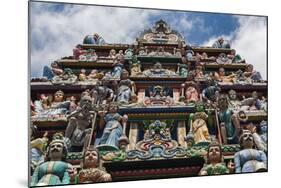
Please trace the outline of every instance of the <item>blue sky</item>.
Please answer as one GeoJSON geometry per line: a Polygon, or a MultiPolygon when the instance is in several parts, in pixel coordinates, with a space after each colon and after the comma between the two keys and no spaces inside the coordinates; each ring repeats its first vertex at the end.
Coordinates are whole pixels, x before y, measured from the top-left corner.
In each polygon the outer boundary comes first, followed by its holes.
{"type": "Polygon", "coordinates": [[[35,2],[31,2],[30,16],[31,46],[31,76],[42,76],[43,65],[49,65],[51,62],[64,56],[68,56],[72,54],[72,50],[76,44],[81,43],[85,35],[97,32],[109,43],[133,43],[135,39],[144,29],[148,29],[157,21],[161,19],[165,20],[173,29],[178,31],[184,36],[186,41],[193,45],[201,45],[208,46],[212,44],[218,37],[222,36],[231,41],[232,47],[236,49],[240,55],[244,57],[248,63],[252,63],[259,72],[266,78],[266,19],[262,17],[250,16],[241,16],[226,14],[221,14],[177,11],[142,9],[122,8],[98,6],[72,5],[66,4],[35,2]]]}

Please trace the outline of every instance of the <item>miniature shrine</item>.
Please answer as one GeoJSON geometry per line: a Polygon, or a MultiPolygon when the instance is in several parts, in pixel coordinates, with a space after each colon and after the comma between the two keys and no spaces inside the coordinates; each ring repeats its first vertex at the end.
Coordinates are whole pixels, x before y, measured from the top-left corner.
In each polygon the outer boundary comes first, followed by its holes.
{"type": "Polygon", "coordinates": [[[41,78],[31,78],[31,117],[30,158],[31,186],[39,186],[152,179],[257,172],[267,172],[267,82],[248,60],[242,58],[231,46],[229,42],[220,37],[212,46],[193,46],[187,43],[182,35],[173,29],[164,20],[159,20],[151,27],[138,36],[133,44],[109,44],[100,34],[87,35],[73,50],[72,55],[55,60],[50,66],[45,66],[41,78]]]}

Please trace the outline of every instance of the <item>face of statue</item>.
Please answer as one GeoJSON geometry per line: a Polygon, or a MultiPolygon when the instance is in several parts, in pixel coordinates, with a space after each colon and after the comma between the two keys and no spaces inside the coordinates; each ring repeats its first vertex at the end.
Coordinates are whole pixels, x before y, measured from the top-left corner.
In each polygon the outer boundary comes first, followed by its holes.
{"type": "Polygon", "coordinates": [[[208,151],[208,156],[210,164],[211,163],[219,163],[221,160],[221,151],[219,146],[211,146],[208,151]]]}
{"type": "Polygon", "coordinates": [[[54,98],[54,102],[62,102],[63,101],[63,97],[64,97],[63,93],[59,92],[57,92],[56,94],[55,92],[54,98]]]}
{"type": "Polygon", "coordinates": [[[93,168],[98,166],[98,155],[97,151],[93,151],[90,150],[86,151],[84,159],[84,166],[88,168],[92,168],[91,167],[93,168]]]}
{"type": "Polygon", "coordinates": [[[241,143],[243,148],[246,149],[248,149],[253,148],[254,144],[253,135],[249,132],[245,132],[247,133],[243,133],[242,137],[241,140],[242,138],[242,143],[241,143]]]}
{"type": "Polygon", "coordinates": [[[48,147],[50,147],[49,150],[50,150],[49,153],[49,158],[52,160],[61,160],[61,159],[63,155],[63,143],[57,142],[53,143],[48,147]]]}
{"type": "Polygon", "coordinates": [[[219,74],[220,76],[224,76],[225,74],[225,70],[222,68],[219,69],[219,74]]]}
{"type": "Polygon", "coordinates": [[[229,96],[230,100],[236,100],[236,96],[237,98],[236,93],[236,92],[232,90],[233,91],[229,92],[229,96]]]}

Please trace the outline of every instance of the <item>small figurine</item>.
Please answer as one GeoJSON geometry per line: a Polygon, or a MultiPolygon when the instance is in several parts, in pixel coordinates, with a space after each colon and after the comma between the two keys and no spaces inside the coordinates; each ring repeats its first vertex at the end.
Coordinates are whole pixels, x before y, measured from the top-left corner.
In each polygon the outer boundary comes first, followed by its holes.
{"type": "Polygon", "coordinates": [[[84,44],[92,44],[99,45],[103,45],[105,44],[105,40],[100,36],[98,35],[100,34],[95,33],[92,35],[88,35],[84,38],[83,43],[84,44]]]}
{"type": "Polygon", "coordinates": [[[266,143],[262,138],[257,132],[257,130],[256,126],[252,123],[251,123],[247,125],[246,128],[248,130],[252,133],[254,141],[254,143],[257,148],[257,149],[262,151],[267,152],[267,145],[266,143]]]}
{"type": "Polygon", "coordinates": [[[187,59],[188,60],[192,60],[194,55],[194,52],[190,46],[188,46],[186,52],[185,51],[185,55],[187,59]]]}
{"type": "Polygon", "coordinates": [[[225,38],[221,37],[216,41],[215,41],[213,45],[211,46],[214,48],[229,48],[227,49],[231,48],[230,45],[231,44],[227,41],[223,39],[225,38]]]}
{"type": "Polygon", "coordinates": [[[193,82],[186,82],[185,87],[187,87],[186,91],[185,92],[185,100],[187,104],[191,104],[189,103],[195,104],[198,100],[199,102],[199,94],[196,88],[196,84],[193,82]]]}
{"type": "Polygon", "coordinates": [[[207,164],[205,164],[203,168],[200,170],[199,175],[203,176],[206,175],[218,175],[227,174],[229,173],[229,169],[228,168],[225,164],[223,160],[223,156],[221,146],[217,143],[213,142],[209,145],[207,155],[207,164]]]}
{"type": "Polygon", "coordinates": [[[50,80],[55,76],[59,76],[63,74],[63,71],[59,66],[57,62],[53,62],[52,64],[51,62],[51,68],[48,66],[44,66],[43,71],[43,77],[45,77],[49,80],[50,80]]]}
{"type": "Polygon", "coordinates": [[[238,152],[235,153],[234,157],[235,169],[235,173],[241,173],[258,172],[267,171],[267,159],[266,154],[262,151],[261,151],[254,149],[254,140],[253,136],[251,132],[247,130],[244,130],[239,140],[240,146],[242,150],[238,152]]]}
{"type": "Polygon", "coordinates": [[[261,81],[262,80],[262,76],[261,76],[260,72],[258,72],[253,69],[253,65],[252,64],[248,64],[244,73],[243,72],[243,76],[244,76],[249,79],[253,80],[255,82],[261,81]]]}
{"type": "Polygon", "coordinates": [[[246,63],[244,59],[243,60],[239,54],[236,54],[236,50],[234,49],[232,49],[229,55],[226,56],[233,62],[231,63],[246,63]]]}
{"type": "Polygon", "coordinates": [[[109,53],[108,57],[114,59],[116,58],[116,50],[115,49],[111,49],[109,53]]]}
{"type": "Polygon", "coordinates": [[[218,99],[219,93],[221,90],[221,89],[217,84],[209,83],[209,84],[204,90],[203,88],[202,95],[203,100],[207,102],[207,103],[216,102],[218,99]]]}
{"type": "Polygon", "coordinates": [[[88,53],[85,53],[79,56],[79,61],[94,62],[96,62],[98,58],[98,57],[94,49],[90,49],[86,52],[88,53]]]}
{"type": "Polygon", "coordinates": [[[129,59],[133,57],[134,53],[134,51],[133,46],[130,45],[128,49],[125,50],[125,58],[129,59]]]}
{"type": "Polygon", "coordinates": [[[219,72],[217,72],[219,73],[215,72],[214,79],[220,82],[227,83],[236,83],[236,76],[237,75],[233,74],[227,76],[225,75],[225,71],[223,67],[221,67],[220,69],[219,67],[219,72]]]}
{"type": "Polygon", "coordinates": [[[186,77],[184,78],[188,77],[188,73],[189,73],[188,69],[188,65],[184,64],[178,64],[178,69],[177,73],[182,77],[186,77]]]}
{"type": "Polygon", "coordinates": [[[73,84],[77,81],[77,77],[70,68],[66,68],[66,70],[65,68],[63,74],[58,76],[54,76],[51,81],[52,81],[53,84],[73,84]]]}
{"type": "Polygon", "coordinates": [[[80,55],[85,54],[87,51],[83,49],[81,44],[78,44],[74,50],[73,51],[73,58],[77,60],[79,59],[80,55]]]}
{"type": "Polygon", "coordinates": [[[80,71],[79,78],[80,81],[86,81],[87,79],[86,74],[86,70],[85,69],[81,69],[80,71]]]}
{"type": "Polygon", "coordinates": [[[35,170],[32,176],[31,185],[32,186],[39,186],[58,185],[62,185],[69,184],[70,182],[70,176],[69,171],[72,167],[71,164],[65,162],[67,154],[67,149],[66,149],[64,141],[59,139],[54,139],[49,145],[47,149],[46,160],[47,161],[43,163],[38,166],[35,170]]]}
{"type": "Polygon", "coordinates": [[[78,175],[78,183],[88,183],[107,182],[112,181],[111,175],[99,167],[100,161],[100,157],[98,151],[92,146],[91,145],[88,149],[83,152],[83,159],[82,168],[78,175]]]}
{"type": "Polygon", "coordinates": [[[144,56],[148,55],[148,51],[147,47],[140,47],[139,50],[138,55],[143,56],[144,56]]]}
{"type": "Polygon", "coordinates": [[[114,94],[113,90],[106,86],[101,84],[99,81],[95,86],[91,93],[92,93],[93,98],[95,99],[94,103],[99,102],[97,103],[104,104],[109,103],[113,100],[114,96],[114,94]]]}
{"type": "Polygon", "coordinates": [[[131,69],[130,70],[131,76],[135,76],[142,75],[141,67],[140,62],[141,61],[137,61],[137,63],[132,63],[131,65],[131,69]]]}
{"type": "Polygon", "coordinates": [[[203,69],[203,65],[201,63],[197,63],[195,69],[195,71],[193,73],[193,77],[197,79],[203,79],[204,77],[203,69]]]}
{"type": "Polygon", "coordinates": [[[119,84],[119,86],[117,92],[117,102],[120,103],[129,104],[130,100],[131,102],[132,95],[135,95],[134,90],[135,92],[134,86],[135,88],[134,82],[133,82],[129,79],[124,79],[126,80],[121,80],[119,84]]]}

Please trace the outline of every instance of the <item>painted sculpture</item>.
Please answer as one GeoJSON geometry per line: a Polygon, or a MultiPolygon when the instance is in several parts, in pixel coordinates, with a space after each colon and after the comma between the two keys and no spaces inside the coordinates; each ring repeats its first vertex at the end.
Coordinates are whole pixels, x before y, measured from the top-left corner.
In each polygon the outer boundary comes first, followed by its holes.
{"type": "Polygon", "coordinates": [[[235,153],[234,157],[235,169],[235,173],[240,173],[259,172],[266,171],[267,167],[267,158],[264,152],[259,150],[254,149],[254,140],[253,136],[251,132],[247,130],[244,130],[240,137],[239,141],[240,143],[241,151],[235,153]]]}

